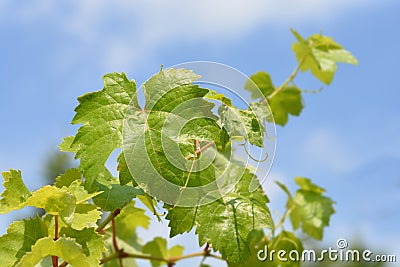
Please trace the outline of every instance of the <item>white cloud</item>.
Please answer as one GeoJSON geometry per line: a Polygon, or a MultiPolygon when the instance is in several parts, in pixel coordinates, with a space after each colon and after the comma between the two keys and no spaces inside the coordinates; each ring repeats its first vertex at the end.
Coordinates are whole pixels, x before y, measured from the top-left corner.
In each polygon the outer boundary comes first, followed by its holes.
{"type": "Polygon", "coordinates": [[[373,1],[353,1],[337,0],[333,1],[307,0],[295,0],[274,1],[256,0],[252,1],[244,0],[237,1],[225,0],[216,1],[208,0],[194,2],[177,0],[163,1],[133,1],[129,0],[109,1],[100,1],[96,0],[61,2],[57,1],[43,0],[15,7],[14,15],[23,21],[29,22],[48,17],[62,29],[68,33],[78,38],[84,45],[103,51],[104,57],[102,63],[108,66],[120,66],[128,65],[135,61],[141,61],[152,56],[156,50],[169,43],[204,41],[215,39],[225,42],[240,38],[255,28],[269,23],[290,25],[295,24],[308,23],[318,20],[329,20],[339,16],[341,12],[362,6],[369,5],[373,1]]]}
{"type": "Polygon", "coordinates": [[[362,163],[363,159],[361,159],[359,155],[355,155],[348,144],[344,143],[346,139],[339,136],[334,130],[328,129],[320,129],[315,131],[306,138],[302,146],[301,150],[308,165],[314,169],[324,169],[325,171],[340,172],[350,172],[356,170],[362,163]]]}

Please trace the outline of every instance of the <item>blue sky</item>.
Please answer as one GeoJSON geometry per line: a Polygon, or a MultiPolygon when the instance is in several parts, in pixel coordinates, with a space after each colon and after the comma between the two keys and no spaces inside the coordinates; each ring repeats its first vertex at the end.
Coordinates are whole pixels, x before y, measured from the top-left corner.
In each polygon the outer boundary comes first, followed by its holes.
{"type": "MultiPolygon", "coordinates": [[[[77,127],[69,125],[79,95],[102,88],[102,74],[121,70],[140,84],[159,69],[161,64],[168,66],[192,60],[210,60],[230,65],[249,75],[260,70],[269,71],[276,85],[282,83],[297,64],[290,47],[294,39],[289,30],[292,26],[304,36],[322,31],[335,39],[358,58],[359,66],[340,65],[333,83],[318,94],[305,95],[306,107],[299,118],[291,118],[286,127],[277,129],[278,142],[275,162],[269,178],[264,186],[279,208],[285,204],[282,195],[270,181],[282,179],[292,186],[292,178],[297,175],[309,177],[327,189],[329,194],[337,203],[335,207],[337,211],[326,231],[325,244],[332,245],[341,237],[356,237],[376,248],[400,255],[398,224],[400,220],[400,153],[399,92],[397,83],[400,35],[400,1],[297,0],[267,1],[141,1],[37,1],[33,2],[4,0],[0,4],[0,126],[0,170],[21,169],[25,180],[31,190],[38,188],[41,184],[43,161],[48,153],[58,145],[62,137],[73,134],[77,127]]],[[[302,88],[317,89],[322,86],[308,74],[300,75],[295,82],[302,88]]],[[[11,219],[8,215],[0,215],[0,232],[4,232],[11,219]]],[[[165,235],[165,226],[153,226],[155,232],[165,235]]]]}

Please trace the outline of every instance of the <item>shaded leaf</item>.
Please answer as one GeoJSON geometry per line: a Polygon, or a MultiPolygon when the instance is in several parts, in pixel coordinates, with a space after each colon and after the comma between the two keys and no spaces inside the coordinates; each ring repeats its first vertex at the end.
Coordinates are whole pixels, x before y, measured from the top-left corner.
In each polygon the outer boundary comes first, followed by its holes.
{"type": "Polygon", "coordinates": [[[113,211],[118,208],[122,208],[125,204],[129,202],[138,195],[143,194],[143,190],[135,188],[129,185],[122,186],[116,183],[113,183],[110,188],[101,184],[95,184],[103,192],[93,198],[94,202],[102,209],[105,211],[113,211]]]}
{"type": "Polygon", "coordinates": [[[26,253],[31,251],[31,246],[33,246],[38,239],[48,236],[48,231],[46,225],[41,219],[37,217],[38,218],[30,218],[29,220],[17,221],[13,222],[8,228],[6,233],[0,237],[0,249],[1,253],[0,262],[0,266],[8,267],[9,266],[14,266],[26,253]]]}
{"type": "Polygon", "coordinates": [[[79,170],[74,168],[70,169],[67,169],[65,173],[58,176],[55,181],[54,186],[61,188],[64,186],[68,187],[76,180],[81,180],[81,174],[79,170]]]}

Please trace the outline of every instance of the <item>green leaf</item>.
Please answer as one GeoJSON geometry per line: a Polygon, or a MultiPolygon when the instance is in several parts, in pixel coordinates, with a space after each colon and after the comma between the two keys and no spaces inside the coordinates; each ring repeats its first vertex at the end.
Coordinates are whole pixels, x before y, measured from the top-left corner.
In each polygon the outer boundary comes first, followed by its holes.
{"type": "Polygon", "coordinates": [[[0,214],[8,213],[13,210],[17,210],[22,208],[24,206],[20,204],[22,204],[32,195],[23,183],[21,175],[21,171],[13,170],[12,169],[8,172],[3,172],[2,175],[4,179],[3,185],[5,189],[1,195],[0,206],[0,214]]]}
{"type": "Polygon", "coordinates": [[[124,207],[121,211],[119,215],[115,219],[115,225],[117,230],[118,228],[117,235],[119,238],[124,240],[129,243],[130,239],[136,242],[137,237],[136,234],[136,227],[140,227],[148,229],[150,222],[150,218],[145,214],[145,210],[140,208],[135,207],[135,201],[132,201],[124,207]]]}
{"type": "Polygon", "coordinates": [[[71,228],[62,228],[60,232],[60,236],[62,236],[74,239],[76,242],[82,246],[82,249],[87,258],[87,262],[89,263],[89,266],[100,266],[100,260],[105,249],[103,240],[103,236],[99,235],[93,228],[89,228],[83,229],[79,231],[71,228]]]}
{"type": "Polygon", "coordinates": [[[270,241],[268,245],[268,250],[269,252],[273,250],[278,251],[285,251],[285,255],[281,257],[285,258],[281,261],[278,256],[275,254],[272,260],[278,266],[287,267],[285,266],[296,267],[300,266],[302,256],[303,248],[304,250],[301,240],[296,237],[292,232],[283,231],[270,241]],[[297,255],[294,253],[291,251],[297,251],[297,255]]]}
{"type": "Polygon", "coordinates": [[[82,247],[78,244],[72,239],[68,238],[60,238],[56,241],[49,237],[45,237],[38,240],[32,247],[31,252],[29,252],[22,257],[20,262],[16,265],[17,267],[34,266],[38,263],[44,258],[51,255],[60,257],[74,267],[90,267],[90,265],[85,254],[83,252],[82,247]]]}
{"type": "Polygon", "coordinates": [[[298,41],[292,45],[292,49],[296,56],[297,61],[301,64],[301,69],[303,72],[310,70],[313,75],[322,82],[329,85],[332,81],[337,68],[337,62],[352,64],[358,64],[357,59],[352,54],[337,43],[332,38],[319,34],[315,34],[305,39],[292,29],[291,30],[298,41]]]}
{"type": "Polygon", "coordinates": [[[250,106],[248,110],[237,109],[236,107],[221,106],[217,109],[221,119],[222,126],[226,129],[230,138],[244,139],[254,145],[259,147],[263,147],[264,127],[262,123],[253,110],[252,111],[250,106]]]}
{"type": "Polygon", "coordinates": [[[209,89],[209,91],[205,96],[205,98],[213,100],[217,100],[226,105],[232,107],[232,103],[231,99],[225,96],[225,95],[209,89]]]}
{"type": "MultiPolygon", "coordinates": [[[[211,165],[198,174],[202,176],[188,180],[190,167],[193,161],[185,159],[195,154],[194,139],[208,141],[219,139],[220,127],[212,121],[218,119],[212,112],[214,105],[203,99],[209,91],[191,84],[199,76],[190,71],[179,69],[169,69],[160,72],[150,78],[143,86],[146,99],[146,107],[144,111],[134,107],[128,111],[124,132],[124,145],[123,152],[132,175],[140,186],[150,195],[155,196],[168,203],[174,203],[179,200],[180,191],[177,187],[194,186],[211,181],[215,178],[211,165]],[[176,185],[175,189],[168,190],[166,183],[176,185]],[[164,182],[154,182],[157,177],[161,177],[164,182]]],[[[120,183],[125,184],[127,179],[120,183]]]]}
{"type": "Polygon", "coordinates": [[[68,191],[76,197],[76,203],[78,204],[82,204],[84,203],[90,199],[104,192],[100,191],[96,192],[90,194],[85,190],[83,186],[81,186],[82,181],[80,180],[76,180],[72,182],[67,189],[68,191]]]}
{"type": "Polygon", "coordinates": [[[10,266],[14,266],[26,253],[31,251],[31,246],[33,246],[37,240],[48,235],[48,231],[46,226],[44,222],[38,217],[34,218],[30,218],[29,220],[17,221],[13,222],[8,228],[6,234],[0,237],[0,248],[1,254],[0,261],[0,265],[5,267],[10,266]]]}
{"type": "Polygon", "coordinates": [[[249,257],[247,258],[245,262],[241,263],[228,262],[228,267],[247,267],[245,266],[260,267],[269,266],[271,267],[300,266],[300,262],[303,250],[303,246],[300,240],[291,232],[283,231],[271,239],[266,237],[263,231],[253,231],[249,236],[248,241],[250,253],[249,257]],[[281,250],[285,251],[285,253],[282,257],[288,260],[279,260],[277,253],[281,250]],[[289,257],[289,252],[291,255],[294,260],[289,257]],[[295,252],[291,252],[293,251],[297,251],[297,256],[295,252]],[[297,257],[298,254],[301,257],[297,257]]]}
{"type": "Polygon", "coordinates": [[[287,123],[289,114],[296,116],[299,116],[303,108],[303,102],[300,89],[294,86],[287,86],[273,95],[268,99],[268,102],[274,118],[275,123],[283,126],[287,123]]]}
{"type": "MultiPolygon", "coordinates": [[[[146,244],[145,245],[142,250],[142,252],[150,255],[156,257],[167,259],[174,257],[177,257],[182,255],[184,250],[184,247],[177,245],[174,246],[169,249],[167,247],[167,242],[164,238],[158,237],[151,241],[146,244]]],[[[154,260],[150,260],[153,267],[157,267],[163,265],[165,265],[165,262],[158,261],[154,260]]]]}
{"type": "Polygon", "coordinates": [[[324,227],[329,226],[330,217],[335,211],[333,207],[334,201],[327,197],[321,194],[326,190],[312,183],[310,179],[301,177],[296,177],[296,183],[301,187],[296,192],[294,196],[289,198],[287,205],[287,209],[291,209],[290,218],[294,229],[298,229],[301,224],[303,232],[318,240],[322,240],[324,227]]]}
{"type": "Polygon", "coordinates": [[[62,188],[63,186],[68,187],[75,181],[77,180],[81,180],[81,174],[79,170],[74,168],[70,169],[67,169],[65,173],[58,176],[55,181],[54,186],[59,187],[57,188],[62,188]]]}
{"type": "Polygon", "coordinates": [[[120,153],[117,160],[118,164],[118,165],[117,169],[119,173],[119,177],[120,185],[122,186],[132,182],[133,186],[137,186],[137,184],[135,180],[133,178],[131,173],[130,172],[128,167],[123,153],[120,153]]]}
{"type": "Polygon", "coordinates": [[[76,205],[76,197],[67,190],[66,189],[62,189],[52,186],[47,185],[32,193],[32,196],[27,199],[24,205],[27,206],[33,206],[37,208],[41,208],[45,209],[46,213],[54,215],[60,215],[60,218],[67,224],[71,224],[73,220],[73,217],[76,205]]]}
{"type": "MultiPolygon", "coordinates": [[[[154,110],[161,110],[158,108],[153,108],[157,105],[162,106],[172,100],[178,101],[164,110],[168,110],[172,107],[177,106],[177,103],[181,103],[184,101],[181,99],[174,99],[175,93],[170,94],[172,89],[177,88],[183,85],[187,85],[200,78],[201,76],[194,73],[193,71],[184,69],[176,69],[170,68],[166,70],[161,70],[158,74],[154,75],[143,85],[144,93],[146,100],[145,110],[153,109],[154,110]],[[165,97],[168,95],[170,97],[165,97]]],[[[180,95],[179,98],[181,97],[190,99],[193,96],[187,95],[180,95]]],[[[207,90],[204,95],[209,91],[207,90]]]]}
{"type": "Polygon", "coordinates": [[[73,142],[75,138],[75,136],[69,136],[62,139],[62,142],[59,146],[60,151],[65,152],[71,152],[75,153],[79,150],[79,146],[72,146],[73,142]]]}
{"type": "Polygon", "coordinates": [[[76,206],[74,215],[73,220],[71,224],[71,228],[79,230],[81,230],[86,227],[90,228],[91,227],[95,227],[97,226],[96,222],[101,219],[102,212],[94,205],[86,203],[87,204],[77,204],[76,206]]]}
{"type": "MultiPolygon", "coordinates": [[[[171,237],[189,231],[196,226],[196,233],[199,237],[199,245],[202,246],[207,242],[212,245],[213,250],[220,252],[224,258],[231,262],[244,262],[250,253],[247,240],[251,232],[255,230],[261,230],[265,228],[273,228],[273,224],[267,204],[268,200],[260,186],[253,192],[249,192],[255,177],[247,170],[245,170],[242,177],[235,187],[233,191],[228,193],[218,200],[206,205],[191,208],[175,207],[170,209],[166,218],[169,220],[170,234],[171,237]]],[[[235,176],[241,168],[237,167],[229,175],[235,176]]]]}
{"type": "Polygon", "coordinates": [[[144,195],[140,195],[137,197],[157,218],[158,221],[161,222],[161,217],[158,211],[157,210],[158,207],[157,202],[154,198],[147,194],[142,194],[144,195]]]}
{"type": "Polygon", "coordinates": [[[102,209],[105,211],[113,211],[118,208],[122,208],[125,204],[129,202],[139,194],[143,194],[143,190],[135,188],[129,185],[120,186],[119,184],[113,183],[110,188],[101,184],[95,184],[103,192],[93,198],[94,202],[102,209]]]}
{"type": "Polygon", "coordinates": [[[312,182],[309,178],[301,177],[295,177],[295,181],[296,183],[302,190],[316,192],[314,193],[321,194],[327,191],[323,188],[317,185],[312,183],[312,182]]]}
{"type": "MultiPolygon", "coordinates": [[[[82,124],[70,147],[69,151],[76,151],[76,158],[80,159],[80,168],[86,180],[86,187],[91,188],[95,180],[102,181],[109,181],[112,177],[110,173],[104,165],[112,152],[117,148],[121,146],[122,140],[122,127],[127,108],[132,100],[134,106],[139,107],[136,97],[136,85],[133,80],[129,80],[124,73],[113,73],[103,76],[104,88],[100,91],[84,95],[78,98],[80,104],[75,108],[76,114],[72,121],[73,124],[82,124]]],[[[65,148],[65,143],[61,148],[65,148]]]]}
{"type": "Polygon", "coordinates": [[[263,99],[268,97],[275,89],[269,74],[265,72],[261,71],[258,72],[250,76],[250,79],[246,82],[245,87],[245,89],[249,91],[251,93],[251,97],[254,99],[258,99],[259,98],[263,99]]]}

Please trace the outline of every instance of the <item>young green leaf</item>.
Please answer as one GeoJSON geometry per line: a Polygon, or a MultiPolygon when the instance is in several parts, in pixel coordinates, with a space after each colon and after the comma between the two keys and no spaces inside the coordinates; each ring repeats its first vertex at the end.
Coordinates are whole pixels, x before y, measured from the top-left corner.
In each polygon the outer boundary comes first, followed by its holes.
{"type": "Polygon", "coordinates": [[[32,196],[27,199],[24,206],[33,206],[37,208],[41,208],[45,209],[46,213],[54,215],[60,215],[60,218],[68,225],[72,223],[75,209],[76,205],[76,197],[66,189],[62,189],[52,186],[47,185],[32,193],[32,196]]]}
{"type": "Polygon", "coordinates": [[[32,195],[27,188],[22,180],[21,171],[13,170],[12,169],[8,172],[3,172],[2,175],[4,179],[3,185],[5,189],[1,195],[0,204],[0,214],[8,213],[13,210],[17,210],[22,208],[23,206],[22,204],[32,195]]]}
{"type": "Polygon", "coordinates": [[[289,114],[296,116],[299,116],[304,106],[300,89],[294,86],[287,86],[269,98],[268,97],[268,101],[270,108],[271,108],[275,123],[283,126],[287,123],[289,114]]]}
{"type": "Polygon", "coordinates": [[[77,204],[75,210],[73,220],[71,224],[71,228],[78,230],[81,230],[87,227],[88,228],[93,227],[97,227],[97,226],[96,222],[101,219],[102,212],[100,211],[98,207],[92,204],[86,203],[84,204],[77,204]]]}
{"type": "Polygon", "coordinates": [[[82,204],[89,200],[90,199],[104,192],[101,191],[98,191],[90,194],[85,190],[83,186],[81,186],[82,182],[81,180],[75,180],[68,186],[67,190],[76,197],[76,203],[78,204],[82,204]]]}
{"type": "Polygon", "coordinates": [[[259,99],[267,98],[275,89],[270,76],[269,74],[263,71],[260,71],[250,76],[250,78],[246,83],[244,88],[250,92],[251,92],[251,96],[254,100],[255,99],[261,98],[259,99]]]}
{"type": "MultiPolygon", "coordinates": [[[[154,239],[143,246],[142,252],[156,257],[167,259],[174,257],[180,256],[183,254],[184,248],[184,247],[177,245],[174,246],[169,249],[167,247],[167,242],[164,238],[158,237],[154,238],[154,239]]],[[[165,264],[165,262],[163,262],[155,260],[151,260],[152,267],[156,267],[161,266],[165,264]]]]}
{"type": "Polygon", "coordinates": [[[337,43],[332,38],[319,34],[315,34],[305,39],[298,34],[295,30],[291,29],[298,42],[294,43],[292,49],[294,52],[303,72],[310,70],[313,75],[322,82],[329,85],[332,81],[337,68],[337,63],[339,62],[351,64],[358,64],[357,59],[352,54],[337,43]]]}
{"type": "Polygon", "coordinates": [[[17,221],[13,222],[8,228],[6,234],[0,237],[0,249],[1,253],[0,262],[0,266],[8,267],[9,266],[15,266],[19,261],[26,253],[31,251],[31,246],[33,246],[38,239],[48,236],[48,231],[46,226],[44,222],[38,217],[35,218],[30,218],[29,220],[17,221]]]}
{"type": "Polygon", "coordinates": [[[31,251],[24,255],[16,266],[17,267],[34,266],[38,263],[44,258],[51,255],[60,257],[74,267],[91,267],[86,256],[83,251],[82,247],[73,239],[69,238],[60,238],[56,241],[49,237],[45,237],[40,239],[32,246],[31,251]]]}
{"type": "Polygon", "coordinates": [[[335,211],[333,207],[334,201],[327,197],[322,195],[325,190],[322,188],[312,183],[310,179],[301,177],[296,177],[296,182],[300,187],[293,197],[289,197],[287,205],[287,209],[291,209],[290,218],[294,229],[298,229],[301,224],[303,232],[316,239],[322,240],[324,227],[329,226],[330,217],[335,211]]]}
{"type": "Polygon", "coordinates": [[[137,227],[141,227],[147,229],[148,229],[150,222],[150,218],[145,214],[145,210],[140,208],[135,207],[135,201],[132,201],[126,205],[121,211],[119,215],[115,219],[115,225],[117,230],[117,235],[120,239],[124,240],[129,243],[130,239],[135,239],[135,242],[137,237],[135,232],[137,227]]]}
{"type": "Polygon", "coordinates": [[[104,244],[103,237],[96,232],[95,232],[94,228],[89,228],[83,229],[79,231],[71,228],[62,228],[60,232],[60,236],[66,237],[74,239],[77,243],[81,245],[84,253],[86,255],[87,261],[91,267],[100,266],[100,259],[102,255],[105,250],[104,244]]]}

